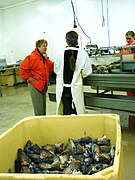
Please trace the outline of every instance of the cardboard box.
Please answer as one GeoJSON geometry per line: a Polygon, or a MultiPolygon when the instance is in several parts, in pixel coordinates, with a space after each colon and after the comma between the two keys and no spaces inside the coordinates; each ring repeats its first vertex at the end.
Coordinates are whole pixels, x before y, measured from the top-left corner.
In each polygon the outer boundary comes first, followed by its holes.
{"type": "Polygon", "coordinates": [[[44,180],[42,179],[49,180],[92,180],[104,180],[102,179],[111,180],[123,180],[123,158],[122,153],[123,155],[121,140],[121,130],[119,116],[114,114],[92,114],[90,115],[85,115],[63,116],[35,116],[25,118],[20,121],[7,131],[0,136],[0,180],[33,180],[31,179],[40,180],[44,180]],[[86,175],[54,174],[18,174],[14,173],[14,162],[17,156],[17,152],[18,148],[23,148],[29,138],[33,143],[37,143],[40,146],[45,144],[58,143],[63,142],[61,143],[66,143],[69,138],[75,139],[86,136],[90,136],[93,138],[102,137],[104,133],[111,140],[111,144],[115,146],[115,155],[114,162],[113,166],[112,166],[92,175],[86,175]],[[11,168],[12,173],[7,173],[9,168],[11,168]]]}

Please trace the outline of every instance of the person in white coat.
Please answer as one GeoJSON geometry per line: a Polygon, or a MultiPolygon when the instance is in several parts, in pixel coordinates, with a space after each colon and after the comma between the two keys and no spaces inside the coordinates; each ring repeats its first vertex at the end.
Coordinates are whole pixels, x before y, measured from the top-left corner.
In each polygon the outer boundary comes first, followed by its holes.
{"type": "Polygon", "coordinates": [[[75,114],[85,114],[86,112],[84,102],[83,80],[83,78],[84,78],[88,76],[92,73],[92,68],[91,64],[90,59],[86,51],[78,47],[78,36],[77,32],[73,31],[70,31],[66,33],[66,42],[68,46],[66,47],[62,50],[58,52],[54,60],[54,71],[56,74],[56,104],[57,102],[56,110],[56,114],[66,115],[75,114]]]}

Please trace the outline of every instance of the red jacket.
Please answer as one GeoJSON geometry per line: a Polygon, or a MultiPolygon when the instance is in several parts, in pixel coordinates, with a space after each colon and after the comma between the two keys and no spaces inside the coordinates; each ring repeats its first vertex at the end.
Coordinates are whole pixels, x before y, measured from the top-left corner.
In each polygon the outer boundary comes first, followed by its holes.
{"type": "Polygon", "coordinates": [[[50,60],[48,58],[44,59],[38,51],[36,48],[31,54],[26,57],[20,65],[20,76],[24,79],[31,83],[35,88],[41,92],[42,92],[44,88],[45,86],[47,90],[48,88],[48,82],[50,74],[53,70],[54,66],[54,63],[50,60]],[[37,80],[35,81],[28,81],[29,76],[30,77],[32,77],[37,80]]]}

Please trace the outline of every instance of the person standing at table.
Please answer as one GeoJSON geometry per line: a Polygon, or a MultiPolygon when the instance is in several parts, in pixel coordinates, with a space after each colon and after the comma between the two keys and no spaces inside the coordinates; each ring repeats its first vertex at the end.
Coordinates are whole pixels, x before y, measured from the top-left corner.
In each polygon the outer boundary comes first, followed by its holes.
{"type": "Polygon", "coordinates": [[[48,58],[46,53],[48,44],[46,40],[42,39],[36,41],[36,47],[32,53],[26,57],[20,65],[20,76],[28,82],[28,84],[32,101],[33,106],[35,115],[37,116],[40,115],[46,115],[46,94],[48,87],[48,83],[50,75],[50,74],[53,70],[54,66],[54,63],[48,58]]]}
{"type": "MultiPolygon", "coordinates": [[[[125,45],[128,46],[135,46],[135,35],[134,31],[129,31],[127,32],[126,32],[125,36],[127,44],[125,45]]],[[[135,126],[135,122],[134,124],[135,120],[135,116],[133,115],[129,115],[128,124],[129,122],[129,129],[130,129],[134,130],[135,126]]],[[[135,96],[135,92],[127,91],[127,96],[135,96]]],[[[135,59],[135,52],[133,55],[134,61],[135,59]]],[[[131,53],[130,50],[126,50],[130,52],[128,53],[131,53]]]]}
{"type": "Polygon", "coordinates": [[[83,83],[83,79],[92,73],[92,69],[90,59],[86,51],[78,47],[78,36],[77,32],[74,31],[70,31],[66,33],[66,39],[67,47],[64,48],[58,52],[55,59],[54,60],[54,71],[56,74],[56,99],[57,105],[56,110],[56,114],[70,115],[71,114],[84,114],[86,113],[85,109],[84,100],[83,83]]]}
{"type": "MultiPolygon", "coordinates": [[[[125,38],[127,43],[126,46],[135,46],[135,33],[132,31],[128,31],[127,33],[126,31],[125,38]]],[[[122,55],[127,54],[131,53],[131,50],[127,50],[123,49],[120,51],[120,54],[124,54],[122,55]]],[[[133,92],[127,91],[127,96],[135,96],[135,92],[133,92]]],[[[135,54],[134,52],[133,57],[135,60],[135,54]]]]}

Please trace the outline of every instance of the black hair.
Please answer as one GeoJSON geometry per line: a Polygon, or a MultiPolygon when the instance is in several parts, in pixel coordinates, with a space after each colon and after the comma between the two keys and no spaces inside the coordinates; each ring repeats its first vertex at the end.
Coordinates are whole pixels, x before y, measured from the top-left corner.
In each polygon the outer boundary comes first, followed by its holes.
{"type": "MultiPolygon", "coordinates": [[[[66,40],[68,45],[68,46],[73,47],[78,47],[78,37],[78,33],[74,31],[70,31],[66,33],[66,37],[67,36],[72,39],[72,38],[76,38],[77,40],[77,41],[67,40],[69,39],[66,40]]],[[[76,60],[74,56],[74,52],[72,49],[70,59],[70,69],[73,71],[75,71],[76,67],[76,60]]]]}

